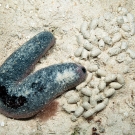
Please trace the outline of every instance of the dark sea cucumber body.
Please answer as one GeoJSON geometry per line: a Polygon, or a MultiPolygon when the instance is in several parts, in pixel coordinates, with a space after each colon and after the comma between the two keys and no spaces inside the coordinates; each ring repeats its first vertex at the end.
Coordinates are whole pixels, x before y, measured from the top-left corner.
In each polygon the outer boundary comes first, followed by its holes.
{"type": "Polygon", "coordinates": [[[55,39],[51,33],[47,32],[41,32],[27,42],[10,56],[1,67],[0,70],[0,112],[8,117],[11,117],[17,119],[24,118],[28,118],[36,114],[43,109],[43,107],[56,97],[64,92],[69,89],[76,86],[84,80],[86,76],[86,72],[85,68],[77,64],[73,63],[68,63],[53,65],[42,69],[33,74],[31,74],[24,78],[24,74],[26,76],[30,70],[32,66],[34,66],[35,63],[43,54],[45,52],[55,43],[55,39]]]}
{"type": "Polygon", "coordinates": [[[49,32],[41,32],[28,41],[12,54],[11,55],[4,63],[0,68],[0,77],[4,78],[4,82],[5,80],[9,80],[13,82],[17,81],[24,78],[31,70],[31,69],[43,54],[55,43],[55,39],[53,35],[49,32]]]}

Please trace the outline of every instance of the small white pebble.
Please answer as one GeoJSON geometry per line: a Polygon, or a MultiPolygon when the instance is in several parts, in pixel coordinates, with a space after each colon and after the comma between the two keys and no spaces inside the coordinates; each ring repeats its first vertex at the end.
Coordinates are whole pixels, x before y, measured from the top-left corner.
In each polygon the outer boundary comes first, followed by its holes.
{"type": "Polygon", "coordinates": [[[115,93],[115,89],[113,88],[109,88],[111,89],[108,89],[104,91],[105,97],[107,97],[107,98],[111,96],[115,93]]]}
{"type": "Polygon", "coordinates": [[[122,85],[116,82],[113,82],[109,84],[110,87],[116,89],[116,90],[121,88],[122,86],[122,85]]]}
{"type": "Polygon", "coordinates": [[[83,113],[84,109],[82,106],[79,106],[76,110],[74,114],[76,117],[82,116],[80,115],[83,113]]]}

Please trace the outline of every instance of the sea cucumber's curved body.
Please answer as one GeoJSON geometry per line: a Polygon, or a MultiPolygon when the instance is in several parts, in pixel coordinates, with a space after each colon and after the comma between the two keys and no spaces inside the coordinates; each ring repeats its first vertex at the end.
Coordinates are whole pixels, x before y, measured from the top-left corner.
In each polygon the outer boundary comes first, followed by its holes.
{"type": "Polygon", "coordinates": [[[69,63],[53,65],[42,69],[33,74],[29,75],[27,74],[29,73],[31,69],[37,61],[43,54],[45,52],[55,43],[55,39],[51,33],[47,32],[41,32],[27,42],[10,56],[0,68],[0,112],[8,117],[11,117],[17,119],[24,118],[28,118],[36,114],[43,109],[45,105],[55,98],[57,96],[61,94],[65,91],[73,87],[74,87],[80,83],[84,80],[86,76],[86,72],[85,68],[77,64],[73,63],[69,63]],[[23,77],[28,76],[25,78],[23,77]]]}
{"type": "Polygon", "coordinates": [[[4,82],[5,81],[7,80],[11,82],[19,81],[29,74],[31,69],[45,52],[47,52],[48,49],[55,44],[55,39],[53,35],[49,32],[41,32],[32,38],[24,44],[9,57],[0,68],[0,77],[4,78],[4,82]]]}

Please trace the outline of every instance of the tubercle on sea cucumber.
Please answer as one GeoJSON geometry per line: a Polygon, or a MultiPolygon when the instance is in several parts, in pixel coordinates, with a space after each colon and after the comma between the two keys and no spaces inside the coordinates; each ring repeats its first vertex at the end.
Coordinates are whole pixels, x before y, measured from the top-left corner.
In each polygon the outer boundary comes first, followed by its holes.
{"type": "Polygon", "coordinates": [[[55,39],[51,33],[49,32],[42,32],[35,36],[23,45],[8,58],[5,62],[0,68],[0,113],[4,114],[5,116],[17,119],[29,118],[35,115],[44,108],[45,105],[47,104],[59,95],[71,88],[76,86],[80,83],[85,80],[86,74],[86,70],[83,66],[73,63],[56,64],[42,69],[32,74],[31,74],[24,78],[24,76],[27,72],[43,54],[45,52],[55,43],[55,39]]]}

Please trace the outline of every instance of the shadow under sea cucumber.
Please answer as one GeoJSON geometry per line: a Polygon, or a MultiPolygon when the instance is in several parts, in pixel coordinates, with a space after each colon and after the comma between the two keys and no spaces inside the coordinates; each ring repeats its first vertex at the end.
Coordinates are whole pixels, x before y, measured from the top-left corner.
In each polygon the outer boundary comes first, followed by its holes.
{"type": "Polygon", "coordinates": [[[49,32],[41,32],[32,38],[24,44],[9,57],[0,68],[0,113],[1,113],[8,117],[18,119],[28,118],[33,116],[43,109],[46,104],[47,104],[59,95],[71,88],[76,86],[80,83],[85,80],[86,74],[86,70],[83,66],[73,63],[56,64],[42,69],[34,73],[29,75],[29,74],[32,69],[32,68],[36,63],[49,48],[55,44],[55,39],[53,35],[49,32]]]}

